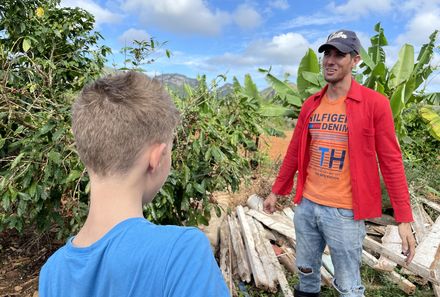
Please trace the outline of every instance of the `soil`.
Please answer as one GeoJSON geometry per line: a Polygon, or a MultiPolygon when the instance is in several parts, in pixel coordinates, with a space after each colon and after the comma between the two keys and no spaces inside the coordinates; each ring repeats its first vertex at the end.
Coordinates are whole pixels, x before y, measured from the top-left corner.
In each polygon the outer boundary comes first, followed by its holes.
{"type": "Polygon", "coordinates": [[[39,234],[32,230],[25,230],[23,235],[20,237],[16,231],[5,231],[0,233],[0,297],[13,296],[34,297],[38,297],[37,289],[38,287],[38,275],[41,267],[47,259],[55,250],[61,246],[64,242],[55,239],[55,235],[45,234],[39,234]]]}

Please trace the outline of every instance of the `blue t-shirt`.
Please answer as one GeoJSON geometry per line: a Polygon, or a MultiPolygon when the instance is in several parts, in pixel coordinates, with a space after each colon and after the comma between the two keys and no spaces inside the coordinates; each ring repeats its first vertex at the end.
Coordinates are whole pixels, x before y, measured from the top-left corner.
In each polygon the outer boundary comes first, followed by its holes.
{"type": "Polygon", "coordinates": [[[51,256],[41,270],[39,281],[39,297],[62,297],[127,296],[136,297],[207,296],[230,296],[222,275],[216,262],[206,236],[199,230],[195,228],[172,226],[161,226],[155,225],[143,218],[133,218],[123,221],[114,227],[100,239],[89,247],[80,248],[73,245],[72,238],[62,247],[51,256]]]}

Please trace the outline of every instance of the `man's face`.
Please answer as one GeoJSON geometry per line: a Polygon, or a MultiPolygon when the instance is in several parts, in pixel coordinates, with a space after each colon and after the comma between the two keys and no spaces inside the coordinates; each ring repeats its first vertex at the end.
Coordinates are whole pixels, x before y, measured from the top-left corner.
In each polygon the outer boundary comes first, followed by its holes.
{"type": "Polygon", "coordinates": [[[329,83],[336,83],[343,80],[346,76],[351,76],[352,69],[356,64],[359,60],[359,56],[351,57],[350,53],[343,53],[333,47],[329,47],[329,48],[325,50],[322,62],[323,66],[323,73],[325,80],[329,83]]]}

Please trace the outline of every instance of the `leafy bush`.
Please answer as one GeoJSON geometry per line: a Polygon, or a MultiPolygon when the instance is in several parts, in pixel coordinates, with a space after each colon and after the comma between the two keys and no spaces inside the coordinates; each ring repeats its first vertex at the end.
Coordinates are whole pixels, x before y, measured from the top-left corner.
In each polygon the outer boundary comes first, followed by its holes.
{"type": "Polygon", "coordinates": [[[258,137],[263,133],[267,116],[279,116],[285,113],[285,109],[262,102],[257,94],[256,87],[249,76],[246,76],[244,88],[235,80],[235,91],[221,98],[216,95],[216,81],[209,89],[204,76],[199,79],[199,86],[194,89],[185,85],[186,96],[182,98],[174,95],[175,102],[182,113],[182,122],[177,130],[172,159],[172,170],[170,176],[158,195],[147,208],[147,215],[149,219],[161,223],[186,224],[190,225],[207,224],[210,214],[211,208],[215,206],[217,214],[221,211],[217,205],[210,203],[211,194],[215,191],[228,189],[233,191],[237,191],[243,179],[251,173],[252,166],[259,162],[259,154],[257,150],[258,137]]]}
{"type": "Polygon", "coordinates": [[[73,140],[70,128],[70,114],[71,96],[66,95],[79,90],[89,81],[95,78],[101,73],[106,54],[110,52],[107,47],[97,45],[100,35],[93,31],[94,18],[84,10],[57,7],[58,1],[42,1],[38,0],[20,1],[5,0],[0,5],[0,31],[4,32],[0,41],[0,192],[1,201],[0,230],[11,227],[21,231],[26,223],[35,223],[42,229],[46,229],[54,223],[69,229],[77,227],[85,213],[87,204],[86,193],[87,179],[73,147],[73,140]]]}

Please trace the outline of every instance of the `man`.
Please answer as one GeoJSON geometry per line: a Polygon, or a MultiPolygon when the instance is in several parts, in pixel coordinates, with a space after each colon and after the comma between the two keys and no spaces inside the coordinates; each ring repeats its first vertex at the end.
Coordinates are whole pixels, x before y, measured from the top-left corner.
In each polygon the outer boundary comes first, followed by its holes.
{"type": "Polygon", "coordinates": [[[296,127],[278,176],[272,188],[272,192],[264,202],[265,212],[273,213],[278,195],[287,195],[292,191],[294,174],[298,171],[295,201],[296,205],[294,222],[297,241],[297,264],[299,271],[299,284],[295,289],[295,297],[319,296],[321,259],[325,244],[329,246],[335,270],[333,285],[343,297],[362,296],[365,289],[361,282],[360,273],[362,243],[365,236],[364,219],[381,216],[381,191],[377,158],[390,197],[402,242],[402,253],[407,256],[407,263],[411,262],[415,249],[415,242],[409,222],[413,221],[409,200],[409,196],[400,149],[395,135],[393,119],[389,101],[386,97],[357,83],[352,76],[352,70],[360,61],[360,42],[354,31],[340,30],[329,36],[327,42],[319,47],[318,52],[325,52],[322,61],[323,75],[328,84],[319,92],[308,98],[303,104],[296,127]]]}

